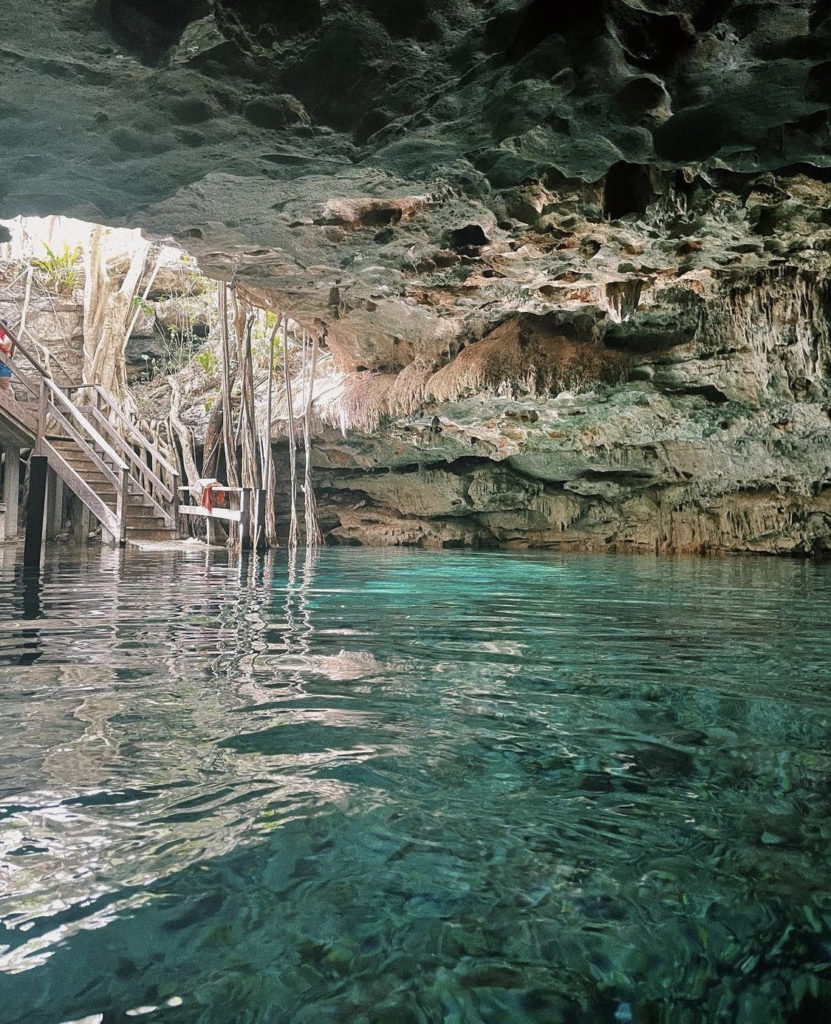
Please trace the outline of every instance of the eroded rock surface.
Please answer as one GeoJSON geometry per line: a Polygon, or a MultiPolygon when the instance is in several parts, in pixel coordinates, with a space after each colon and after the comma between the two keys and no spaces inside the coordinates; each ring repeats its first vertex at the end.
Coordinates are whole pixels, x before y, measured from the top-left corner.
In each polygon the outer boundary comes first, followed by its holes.
{"type": "Polygon", "coordinates": [[[343,0],[236,0],[46,0],[38,6],[7,0],[0,11],[3,90],[0,106],[0,215],[66,213],[171,235],[198,257],[205,272],[237,281],[321,334],[351,402],[345,436],[320,428],[321,509],[332,540],[381,543],[557,545],[663,550],[823,551],[831,547],[831,457],[828,326],[831,249],[831,8],[822,0],[591,0],[575,6],[536,0],[343,0]]]}

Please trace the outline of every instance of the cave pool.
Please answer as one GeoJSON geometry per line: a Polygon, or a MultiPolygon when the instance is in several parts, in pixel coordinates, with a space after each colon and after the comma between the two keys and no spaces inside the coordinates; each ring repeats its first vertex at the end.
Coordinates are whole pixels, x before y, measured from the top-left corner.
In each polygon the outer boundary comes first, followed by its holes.
{"type": "Polygon", "coordinates": [[[341,548],[256,559],[185,547],[170,552],[57,550],[35,578],[0,568],[0,1020],[5,1024],[256,1024],[694,1024],[804,1024],[831,1019],[831,631],[831,565],[812,561],[737,558],[717,560],[341,548]]]}

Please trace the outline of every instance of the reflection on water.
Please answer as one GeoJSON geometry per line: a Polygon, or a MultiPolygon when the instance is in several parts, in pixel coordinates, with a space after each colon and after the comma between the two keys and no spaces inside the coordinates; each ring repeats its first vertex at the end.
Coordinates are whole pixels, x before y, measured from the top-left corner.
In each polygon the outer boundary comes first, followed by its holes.
{"type": "Polygon", "coordinates": [[[348,1021],[357,1024],[565,1022],[806,1022],[827,1019],[831,1003],[829,679],[831,568],[820,564],[771,561],[710,561],[327,550],[297,564],[178,553],[109,552],[85,562],[54,561],[39,578],[0,569],[0,1007],[8,1024],[146,1020],[188,1024],[348,1021]]]}

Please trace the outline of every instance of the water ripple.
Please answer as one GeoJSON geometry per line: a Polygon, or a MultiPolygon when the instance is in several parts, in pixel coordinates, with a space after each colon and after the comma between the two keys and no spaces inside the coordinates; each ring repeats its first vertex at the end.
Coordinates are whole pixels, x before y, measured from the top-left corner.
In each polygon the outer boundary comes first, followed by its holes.
{"type": "Polygon", "coordinates": [[[67,551],[36,579],[9,572],[0,579],[0,729],[0,998],[10,1024],[145,1018],[182,1024],[292,1022],[609,1022],[626,1002],[638,1023],[726,1019],[806,1020],[831,1006],[831,906],[828,899],[831,698],[828,689],[831,640],[820,612],[831,596],[828,566],[799,562],[666,560],[331,550],[302,565],[126,552],[77,563],[67,551]]]}

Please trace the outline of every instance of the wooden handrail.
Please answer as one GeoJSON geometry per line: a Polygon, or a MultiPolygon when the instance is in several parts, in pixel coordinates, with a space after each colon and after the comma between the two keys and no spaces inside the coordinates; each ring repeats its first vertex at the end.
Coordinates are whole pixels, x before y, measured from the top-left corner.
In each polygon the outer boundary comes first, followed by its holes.
{"type": "MultiPolygon", "coordinates": [[[[10,329],[3,325],[6,333],[11,339],[13,344],[14,350],[19,349],[21,353],[41,376],[46,376],[46,372],[40,364],[19,341],[15,333],[10,329]]],[[[25,377],[18,373],[16,379],[34,398],[38,398],[38,389],[27,381],[25,377]]],[[[15,361],[11,360],[12,369],[16,369],[15,361]]]]}
{"type": "Polygon", "coordinates": [[[0,324],[17,350],[40,376],[40,389],[35,388],[22,374],[17,377],[28,392],[38,398],[38,424],[35,442],[37,454],[46,449],[62,464],[64,473],[71,472],[76,493],[82,493],[87,504],[107,527],[119,543],[125,543],[130,483],[148,500],[177,531],[179,500],[177,487],[178,471],[141,432],[122,411],[113,397],[100,385],[85,383],[67,386],[66,391],[90,389],[96,397],[92,403],[93,417],[102,428],[103,434],[55,382],[49,372],[19,339],[14,331],[0,324]],[[106,505],[49,441],[46,431],[51,416],[116,489],[116,509],[114,519],[106,505]],[[101,411],[101,401],[112,412],[109,420],[101,411]],[[169,512],[163,505],[163,500],[171,503],[169,512]],[[145,459],[135,448],[147,454],[145,459]],[[129,436],[122,436],[125,428],[129,436]]]}
{"type": "MultiPolygon", "coordinates": [[[[215,519],[240,523],[240,543],[242,548],[247,549],[251,547],[251,532],[250,525],[251,503],[253,489],[249,487],[227,488],[222,487],[224,491],[240,494],[239,509],[225,509],[214,507],[210,509],[199,506],[179,506],[178,513],[183,515],[204,517],[208,526],[208,539],[210,543],[210,522],[215,519]]],[[[178,490],[191,490],[191,487],[182,487],[178,490]]]]}
{"type": "Polygon", "coordinates": [[[117,444],[125,457],[148,482],[149,487],[155,487],[168,501],[173,499],[173,490],[165,484],[135,452],[126,441],[109,422],[100,410],[94,407],[92,412],[95,419],[110,438],[114,444],[117,444]]]}
{"type": "MultiPolygon", "coordinates": [[[[112,485],[117,488],[119,484],[119,478],[117,474],[120,470],[114,471],[98,454],[93,447],[73,425],[69,418],[57,407],[52,407],[52,414],[55,419],[63,428],[69,436],[112,485]]],[[[48,437],[43,439],[48,445],[50,442],[48,437]]]]}
{"type": "Polygon", "coordinates": [[[92,387],[104,400],[120,422],[131,431],[133,435],[145,450],[174,478],[179,476],[178,471],[173,467],[124,414],[112,396],[100,385],[85,385],[92,387]]]}
{"type": "MultiPolygon", "coordinates": [[[[231,487],[219,484],[217,489],[227,493],[242,493],[247,490],[251,490],[253,488],[235,487],[231,487]]],[[[194,489],[188,486],[181,486],[177,489],[180,491],[190,491],[194,489]]]]}
{"type": "MultiPolygon", "coordinates": [[[[170,464],[152,443],[138,430],[136,426],[123,412],[111,394],[100,385],[91,385],[94,392],[111,410],[116,421],[129,431],[130,436],[138,442],[138,446],[146,453],[156,469],[166,471],[169,477],[169,483],[165,482],[133,452],[127,439],[121,436],[120,431],[113,431],[122,443],[123,450],[129,459],[135,464],[143,479],[133,478],[153,504],[163,513],[174,529],[174,533],[178,535],[179,495],[175,485],[179,476],[178,470],[170,464]],[[171,503],[170,511],[166,511],[160,502],[162,497],[171,503]],[[158,501],[154,494],[154,490],[160,496],[158,501]]],[[[107,420],[99,408],[97,399],[93,410],[102,424],[107,420]]]]}
{"type": "Polygon", "coordinates": [[[27,360],[37,371],[43,377],[48,378],[49,374],[34,356],[32,356],[19,340],[16,334],[3,323],[3,328],[6,334],[11,338],[14,349],[19,349],[27,360]]]}
{"type": "MultiPolygon", "coordinates": [[[[55,384],[49,377],[42,377],[42,383],[60,402],[69,412],[72,417],[80,424],[82,428],[95,442],[110,459],[118,470],[128,470],[127,465],[92,425],[81,412],[55,384]]],[[[45,421],[41,425],[41,429],[45,434],[45,421]]],[[[104,462],[100,457],[97,461],[104,462]]]]}

